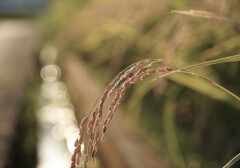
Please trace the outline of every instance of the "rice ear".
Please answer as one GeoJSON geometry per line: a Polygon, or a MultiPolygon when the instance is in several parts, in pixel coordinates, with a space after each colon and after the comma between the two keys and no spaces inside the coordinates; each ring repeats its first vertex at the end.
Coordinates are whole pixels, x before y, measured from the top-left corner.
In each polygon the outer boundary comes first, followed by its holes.
{"type": "Polygon", "coordinates": [[[83,118],[79,126],[79,136],[74,145],[75,149],[72,159],[72,163],[71,167],[74,168],[74,166],[80,164],[80,159],[82,155],[81,150],[81,146],[85,138],[84,134],[85,128],[87,131],[87,136],[86,136],[88,143],[87,148],[87,152],[84,158],[84,168],[88,168],[89,155],[91,158],[94,166],[96,162],[96,154],[98,150],[98,144],[97,146],[98,141],[104,142],[106,139],[106,132],[112,120],[114,115],[118,108],[123,98],[128,87],[148,78],[148,77],[157,73],[167,72],[173,69],[170,67],[166,67],[162,66],[163,61],[160,59],[147,59],[135,63],[131,65],[117,75],[109,84],[100,96],[96,103],[90,111],[87,116],[83,118]],[[104,120],[102,124],[101,124],[104,113],[103,107],[108,105],[106,99],[110,100],[104,120]],[[159,65],[155,65],[158,63],[159,65]]]}

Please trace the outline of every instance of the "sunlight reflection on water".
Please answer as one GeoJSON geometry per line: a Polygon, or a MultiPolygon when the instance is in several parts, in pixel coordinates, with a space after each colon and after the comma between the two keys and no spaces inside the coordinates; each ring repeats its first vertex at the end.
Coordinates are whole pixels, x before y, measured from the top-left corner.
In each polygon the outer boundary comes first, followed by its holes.
{"type": "Polygon", "coordinates": [[[43,81],[42,82],[40,98],[40,107],[38,113],[39,131],[38,158],[38,164],[37,168],[65,168],[70,166],[71,156],[73,152],[74,148],[73,144],[78,134],[78,129],[77,122],[74,115],[74,110],[73,106],[70,101],[67,88],[65,84],[59,80],[61,74],[61,70],[55,63],[57,56],[57,50],[55,47],[48,45],[41,51],[40,56],[40,62],[44,65],[40,71],[40,75],[43,81]]]}

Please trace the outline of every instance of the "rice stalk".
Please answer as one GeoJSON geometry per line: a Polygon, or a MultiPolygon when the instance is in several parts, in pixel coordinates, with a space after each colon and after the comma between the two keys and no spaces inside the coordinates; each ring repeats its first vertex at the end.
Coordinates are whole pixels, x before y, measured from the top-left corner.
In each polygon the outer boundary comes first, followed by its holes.
{"type": "Polygon", "coordinates": [[[97,152],[98,146],[98,141],[104,142],[106,137],[106,132],[108,127],[111,122],[114,115],[120,103],[123,98],[128,87],[137,83],[140,81],[144,80],[153,75],[159,73],[164,73],[172,71],[172,67],[164,66],[164,61],[160,59],[147,59],[138,62],[131,65],[121,72],[113,79],[100,96],[93,107],[90,111],[87,116],[83,118],[79,126],[79,136],[75,142],[74,147],[75,145],[74,155],[73,153],[71,168],[75,168],[79,164],[82,157],[84,157],[81,151],[81,146],[85,137],[85,133],[86,131],[88,143],[87,148],[84,160],[84,167],[87,168],[88,162],[91,157],[94,166],[96,158],[95,157],[97,152]],[[103,115],[103,110],[104,106],[108,106],[105,116],[104,121],[103,119],[104,113],[103,115]],[[107,99],[111,99],[109,104],[105,103],[107,99]]]}
{"type": "Polygon", "coordinates": [[[134,85],[143,80],[148,80],[151,76],[155,78],[152,81],[169,75],[178,72],[191,74],[202,78],[206,80],[223,91],[227,93],[239,101],[240,101],[240,97],[231,92],[225,88],[206,77],[202,75],[192,71],[191,69],[196,68],[218,64],[228,62],[240,61],[240,55],[236,55],[228,57],[209,61],[208,61],[180,68],[177,66],[170,66],[165,63],[162,59],[146,59],[135,63],[131,65],[124,70],[119,73],[109,84],[100,96],[93,107],[90,111],[87,116],[83,118],[79,126],[79,136],[76,140],[74,145],[75,147],[74,153],[72,157],[72,161],[71,168],[74,168],[80,164],[81,157],[84,161],[84,168],[88,168],[88,163],[91,158],[93,167],[96,163],[96,154],[98,150],[98,142],[100,141],[104,142],[106,138],[106,133],[109,126],[124,96],[126,91],[129,86],[134,85]],[[81,150],[81,146],[85,138],[87,141],[87,150],[84,156],[81,150]],[[107,107],[106,114],[104,114],[104,107],[107,107]],[[110,103],[106,103],[106,100],[110,100],[110,103]]]}

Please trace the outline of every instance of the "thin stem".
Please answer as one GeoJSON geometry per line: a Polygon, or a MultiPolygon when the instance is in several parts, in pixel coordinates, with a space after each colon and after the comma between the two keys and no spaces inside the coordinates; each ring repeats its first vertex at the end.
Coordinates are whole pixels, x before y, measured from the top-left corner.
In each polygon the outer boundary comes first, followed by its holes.
{"type": "Polygon", "coordinates": [[[227,93],[239,101],[240,101],[240,97],[236,95],[227,89],[217,83],[202,75],[192,71],[183,70],[185,71],[179,71],[181,72],[191,74],[202,78],[206,80],[215,86],[227,93]]]}
{"type": "Polygon", "coordinates": [[[183,72],[188,73],[193,75],[198,76],[208,81],[214,85],[215,86],[219,88],[233,97],[239,101],[240,101],[240,97],[236,95],[227,89],[206,77],[204,76],[191,71],[190,70],[190,69],[202,67],[207,66],[223,63],[229,62],[233,62],[240,61],[240,54],[236,54],[238,55],[235,55],[227,57],[214,60],[204,62],[191,65],[181,68],[177,66],[174,66],[177,68],[169,72],[167,72],[163,74],[158,76],[151,81],[152,82],[160,78],[162,78],[171,74],[178,72],[183,72]]]}
{"type": "Polygon", "coordinates": [[[200,63],[198,63],[187,66],[184,68],[182,69],[188,69],[207,66],[223,63],[232,62],[240,61],[240,54],[238,54],[236,55],[231,56],[218,59],[207,61],[200,63]]]}
{"type": "Polygon", "coordinates": [[[225,168],[229,168],[238,161],[240,160],[240,153],[238,154],[233,158],[224,166],[222,167],[225,168]]]}

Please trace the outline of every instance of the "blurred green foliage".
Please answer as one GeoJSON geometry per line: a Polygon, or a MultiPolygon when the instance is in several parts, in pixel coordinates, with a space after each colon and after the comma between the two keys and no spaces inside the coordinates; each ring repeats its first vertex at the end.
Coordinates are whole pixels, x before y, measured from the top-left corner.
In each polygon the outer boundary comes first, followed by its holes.
{"type": "MultiPolygon", "coordinates": [[[[119,71],[135,61],[147,58],[164,58],[168,63],[182,66],[194,63],[236,54],[240,52],[239,41],[240,25],[234,23],[200,18],[175,14],[171,14],[171,10],[180,10],[199,9],[223,14],[237,20],[240,16],[239,11],[240,3],[236,0],[226,0],[220,1],[206,0],[202,1],[178,0],[169,1],[163,0],[133,0],[129,1],[125,0],[96,0],[80,2],[72,0],[67,2],[54,1],[44,22],[46,29],[47,40],[50,40],[60,48],[62,57],[68,51],[77,53],[93,69],[96,76],[101,74],[103,84],[111,80],[119,71]]],[[[208,84],[201,79],[177,74],[160,80],[156,83],[144,83],[129,89],[128,95],[124,102],[128,110],[129,117],[146,136],[151,144],[168,156],[172,160],[174,167],[205,168],[216,168],[221,166],[240,151],[240,111],[239,106],[235,106],[238,102],[227,97],[217,88],[208,84]]],[[[240,62],[234,62],[201,68],[195,70],[240,96],[240,62]]]]}
{"type": "Polygon", "coordinates": [[[39,81],[38,77],[37,77],[30,87],[26,89],[26,90],[23,96],[23,101],[18,116],[18,121],[16,125],[16,133],[13,138],[12,145],[7,163],[6,168],[16,168],[14,167],[23,168],[32,168],[36,167],[37,163],[37,143],[38,139],[37,134],[38,126],[36,118],[36,110],[38,106],[38,102],[37,95],[39,93],[38,86],[39,81]]]}

